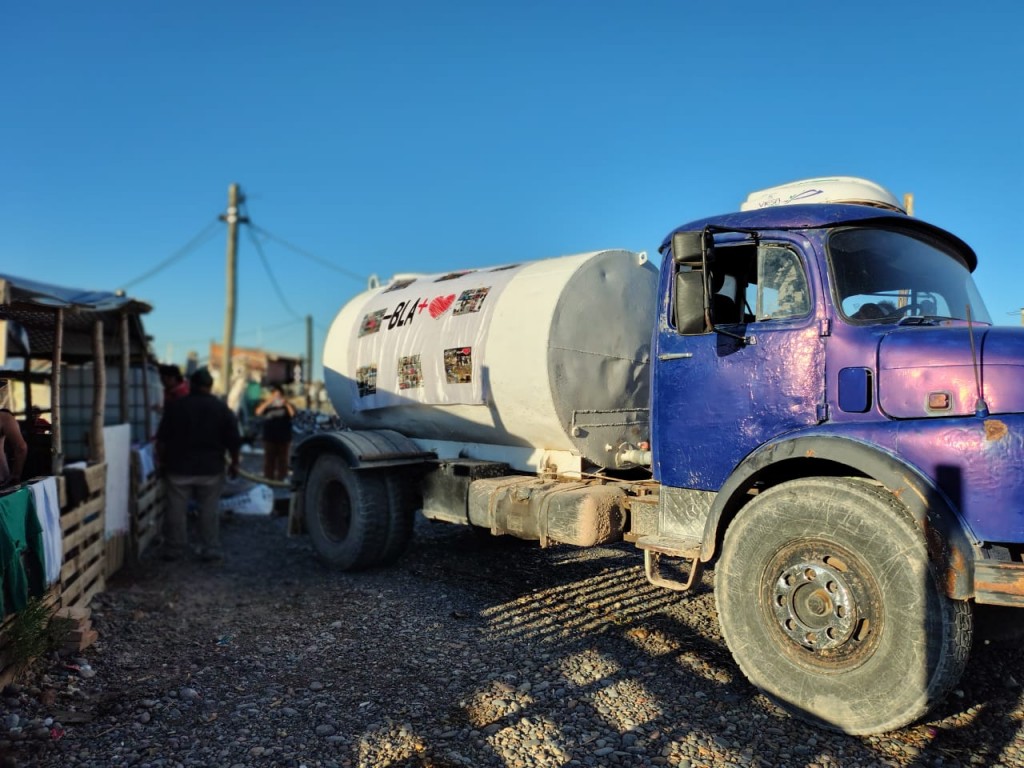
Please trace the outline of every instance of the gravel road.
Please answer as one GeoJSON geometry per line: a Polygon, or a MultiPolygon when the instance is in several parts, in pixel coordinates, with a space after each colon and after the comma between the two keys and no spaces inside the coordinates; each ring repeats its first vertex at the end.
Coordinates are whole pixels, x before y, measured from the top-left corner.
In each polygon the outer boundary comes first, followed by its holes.
{"type": "Polygon", "coordinates": [[[679,596],[646,584],[641,561],[628,546],[580,550],[491,538],[457,527],[420,520],[408,555],[390,568],[358,574],[334,573],[316,561],[306,537],[287,538],[284,518],[236,517],[225,520],[226,564],[164,563],[153,558],[121,573],[93,603],[93,622],[101,637],[78,661],[46,659],[33,676],[4,691],[0,740],[4,766],[318,766],[529,767],[538,766],[802,766],[1024,766],[1022,616],[1006,610],[980,614],[974,654],[961,686],[928,721],[882,737],[851,737],[816,729],[790,718],[744,681],[724,645],[716,623],[711,573],[694,593],[679,596]]]}

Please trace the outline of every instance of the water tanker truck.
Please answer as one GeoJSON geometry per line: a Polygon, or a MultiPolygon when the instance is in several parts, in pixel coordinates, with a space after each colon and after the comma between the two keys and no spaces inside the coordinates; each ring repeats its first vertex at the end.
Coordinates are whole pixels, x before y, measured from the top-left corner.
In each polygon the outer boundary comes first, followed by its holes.
{"type": "Polygon", "coordinates": [[[842,177],[801,182],[752,194],[738,211],[694,221],[668,234],[660,248],[660,270],[642,253],[612,250],[439,274],[402,276],[353,298],[332,323],[323,354],[327,392],[346,429],[313,435],[295,448],[293,510],[322,560],[346,571],[375,566],[397,558],[412,535],[414,514],[548,544],[591,546],[626,541],[642,552],[646,578],[662,587],[685,592],[711,566],[721,629],[736,662],[750,682],[800,718],[843,732],[869,735],[917,720],[954,687],[964,669],[971,644],[973,604],[1024,606],[1024,330],[993,326],[972,279],[977,255],[955,235],[904,213],[893,195],[865,180],[842,177]]]}

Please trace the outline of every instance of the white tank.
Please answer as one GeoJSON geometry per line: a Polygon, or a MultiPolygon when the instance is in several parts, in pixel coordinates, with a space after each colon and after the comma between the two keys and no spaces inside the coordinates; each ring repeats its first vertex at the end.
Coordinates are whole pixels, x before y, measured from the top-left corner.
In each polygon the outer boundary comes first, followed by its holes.
{"type": "Polygon", "coordinates": [[[648,440],[649,354],[656,308],[657,270],[643,253],[609,250],[442,275],[407,276],[353,298],[339,313],[328,332],[323,356],[327,393],[344,424],[355,429],[388,428],[415,438],[575,452],[596,466],[612,466],[620,445],[648,440]]]}

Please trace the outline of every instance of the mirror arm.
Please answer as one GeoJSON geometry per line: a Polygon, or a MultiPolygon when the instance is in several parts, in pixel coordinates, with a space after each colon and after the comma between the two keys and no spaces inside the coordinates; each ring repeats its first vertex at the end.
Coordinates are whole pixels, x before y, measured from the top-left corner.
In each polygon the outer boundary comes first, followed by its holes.
{"type": "Polygon", "coordinates": [[[727,330],[717,325],[713,327],[713,332],[730,337],[738,340],[745,345],[756,345],[757,341],[756,336],[737,334],[727,330]]]}

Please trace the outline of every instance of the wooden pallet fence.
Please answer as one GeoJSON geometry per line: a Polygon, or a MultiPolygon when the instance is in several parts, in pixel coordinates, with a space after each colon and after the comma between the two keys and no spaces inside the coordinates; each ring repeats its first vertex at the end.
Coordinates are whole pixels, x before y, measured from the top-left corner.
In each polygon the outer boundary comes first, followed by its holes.
{"type": "MultiPolygon", "coordinates": [[[[20,613],[7,615],[0,623],[0,689],[5,687],[14,680],[24,667],[32,662],[32,658],[17,658],[12,637],[12,628],[21,615],[20,613]]],[[[60,600],[57,585],[53,585],[42,597],[42,602],[50,615],[57,609],[60,600]]]]}
{"type": "Polygon", "coordinates": [[[120,570],[128,556],[130,541],[130,535],[126,533],[118,533],[105,540],[105,576],[108,578],[120,570]]]}
{"type": "Polygon", "coordinates": [[[154,473],[147,478],[143,478],[143,470],[138,456],[133,451],[132,458],[131,487],[132,510],[131,509],[134,556],[139,557],[158,539],[162,529],[165,504],[163,486],[158,475],[154,473]]]}
{"type": "Polygon", "coordinates": [[[67,476],[57,479],[61,502],[61,526],[64,539],[64,562],[60,573],[61,596],[61,606],[87,606],[94,594],[103,590],[105,585],[106,555],[105,528],[105,481],[106,465],[102,463],[87,467],[83,472],[85,480],[85,496],[74,507],[69,499],[67,476]]]}

